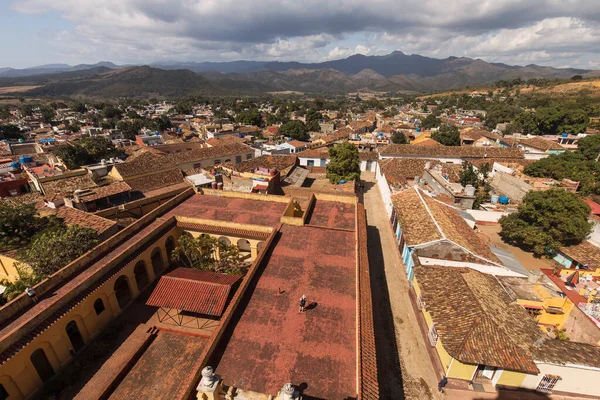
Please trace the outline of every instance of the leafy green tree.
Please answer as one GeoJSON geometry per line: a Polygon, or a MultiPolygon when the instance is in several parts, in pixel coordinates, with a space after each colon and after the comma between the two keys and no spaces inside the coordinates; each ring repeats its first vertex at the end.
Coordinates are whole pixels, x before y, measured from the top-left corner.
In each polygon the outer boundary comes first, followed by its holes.
{"type": "Polygon", "coordinates": [[[331,183],[335,184],[343,180],[349,181],[354,180],[358,180],[360,177],[360,162],[358,150],[352,143],[344,142],[329,148],[329,153],[330,161],[326,167],[326,174],[331,183]]]}
{"type": "Polygon", "coordinates": [[[489,175],[491,168],[489,163],[484,164],[477,170],[474,165],[468,162],[464,162],[459,177],[459,181],[463,187],[470,185],[474,186],[476,189],[474,208],[478,209],[483,202],[488,201],[490,197],[491,185],[489,182],[489,175]]]}
{"type": "Polygon", "coordinates": [[[600,135],[590,135],[583,138],[579,139],[578,144],[578,152],[582,154],[587,160],[597,160],[600,153],[600,135]]]}
{"type": "Polygon", "coordinates": [[[459,131],[457,127],[444,124],[438,131],[432,133],[431,138],[432,139],[446,146],[460,146],[461,142],[460,139],[460,135],[459,131]]]}
{"type": "Polygon", "coordinates": [[[173,126],[171,121],[167,115],[163,114],[158,117],[152,120],[154,130],[162,132],[170,128],[173,126]]]}
{"type": "Polygon", "coordinates": [[[59,146],[54,152],[66,165],[70,169],[75,169],[85,165],[99,162],[102,159],[119,156],[120,153],[109,140],[102,137],[94,136],[96,137],[86,137],[76,142],[59,146]]]}
{"type": "Polygon", "coordinates": [[[136,136],[142,128],[144,128],[147,124],[146,120],[142,119],[134,119],[129,121],[123,120],[119,121],[116,126],[118,130],[122,132],[124,137],[131,140],[134,140],[136,136]]]}
{"type": "Polygon", "coordinates": [[[20,111],[23,116],[32,116],[33,114],[34,113],[32,104],[25,104],[21,106],[20,111]]]}
{"type": "Polygon", "coordinates": [[[178,243],[172,254],[172,260],[181,263],[186,267],[195,269],[229,273],[238,272],[240,267],[240,262],[239,251],[235,245],[222,243],[212,236],[206,235],[201,235],[195,238],[191,234],[187,233],[180,236],[178,243]]]}
{"type": "Polygon", "coordinates": [[[408,144],[409,142],[405,134],[401,131],[393,131],[391,135],[391,137],[392,143],[397,144],[408,144]]]}
{"type": "Polygon", "coordinates": [[[247,125],[258,126],[262,126],[262,116],[257,108],[250,108],[252,109],[244,110],[237,114],[236,119],[237,122],[247,125]]]}
{"type": "Polygon", "coordinates": [[[42,121],[45,123],[50,123],[53,121],[55,114],[55,110],[50,107],[43,107],[39,110],[42,116],[42,121]]]}
{"type": "Polygon", "coordinates": [[[321,130],[321,128],[318,120],[312,119],[314,120],[307,121],[306,126],[307,130],[310,132],[320,132],[321,130]]]}
{"type": "Polygon", "coordinates": [[[578,190],[584,194],[595,193],[599,193],[600,189],[597,176],[600,176],[600,163],[587,159],[582,153],[567,152],[557,155],[553,155],[537,161],[527,166],[524,171],[528,176],[550,178],[557,180],[568,179],[580,182],[578,190]]]}
{"type": "Polygon", "coordinates": [[[122,114],[121,110],[113,105],[108,105],[104,107],[102,114],[104,118],[109,119],[117,119],[117,120],[122,118],[122,114]]]}
{"type": "Polygon", "coordinates": [[[4,125],[0,125],[0,140],[7,139],[19,139],[23,137],[20,130],[17,125],[10,124],[6,124],[4,125]]]}
{"type": "Polygon", "coordinates": [[[592,225],[587,219],[590,212],[590,207],[580,200],[578,196],[560,189],[553,189],[548,191],[532,191],[527,194],[516,212],[503,217],[499,221],[502,227],[500,235],[506,242],[519,246],[539,256],[564,246],[580,243],[592,232],[592,225]]]}
{"type": "Polygon", "coordinates": [[[88,110],[85,104],[80,102],[76,102],[72,107],[72,110],[78,112],[82,114],[87,112],[88,110]]]}
{"type": "Polygon", "coordinates": [[[9,119],[11,116],[10,110],[8,106],[0,106],[0,119],[9,119]]]}
{"type": "Polygon", "coordinates": [[[288,137],[301,141],[308,141],[310,137],[308,133],[308,130],[306,126],[302,121],[298,120],[293,120],[283,124],[279,128],[279,134],[288,137]]]}
{"type": "Polygon", "coordinates": [[[28,248],[21,252],[19,257],[22,261],[30,266],[34,274],[39,277],[45,277],[57,271],[69,263],[82,255],[95,246],[99,241],[99,235],[95,230],[75,225],[67,227],[59,226],[49,229],[45,229],[42,233],[35,236],[28,248]]]}
{"type": "Polygon", "coordinates": [[[442,121],[439,119],[433,114],[429,114],[427,117],[422,120],[421,125],[422,128],[425,129],[437,128],[441,125],[442,121]]]}
{"type": "Polygon", "coordinates": [[[49,227],[58,226],[62,221],[53,216],[49,217],[39,217],[33,204],[26,205],[7,202],[0,202],[0,249],[5,250],[19,248],[27,245],[35,234],[49,227]]]}

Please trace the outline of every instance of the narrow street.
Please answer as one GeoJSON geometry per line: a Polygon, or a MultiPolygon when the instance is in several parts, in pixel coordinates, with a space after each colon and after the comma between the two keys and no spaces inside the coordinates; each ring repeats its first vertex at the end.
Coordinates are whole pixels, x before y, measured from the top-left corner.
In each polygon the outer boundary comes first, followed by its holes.
{"type": "Polygon", "coordinates": [[[395,242],[375,179],[374,173],[363,173],[362,178],[365,182],[364,202],[367,214],[368,246],[373,295],[375,332],[376,337],[380,391],[382,399],[438,399],[444,396],[436,391],[438,381],[425,346],[425,340],[420,331],[415,314],[410,302],[408,282],[395,246],[395,242]]]}

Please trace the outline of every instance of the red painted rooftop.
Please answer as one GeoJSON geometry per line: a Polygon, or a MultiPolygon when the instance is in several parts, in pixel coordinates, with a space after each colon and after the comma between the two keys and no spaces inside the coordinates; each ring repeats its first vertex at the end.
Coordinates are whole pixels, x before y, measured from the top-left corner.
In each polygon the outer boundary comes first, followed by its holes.
{"type": "Polygon", "coordinates": [[[263,393],[275,395],[285,382],[306,386],[303,394],[317,398],[330,399],[355,398],[357,390],[356,321],[356,232],[305,226],[301,227],[285,225],[281,227],[281,235],[265,261],[265,266],[255,286],[250,288],[250,297],[240,318],[229,337],[225,337],[225,343],[213,366],[223,378],[226,384],[263,393]],[[304,293],[308,298],[307,306],[315,303],[313,308],[304,313],[298,313],[299,300],[304,293]],[[278,294],[279,288],[284,293],[278,294]]]}
{"type": "Polygon", "coordinates": [[[589,205],[591,209],[591,213],[595,215],[600,215],[600,204],[597,203],[590,199],[584,199],[584,202],[589,205]]]}
{"type": "MultiPolygon", "coordinates": [[[[565,295],[576,305],[582,303],[586,303],[589,301],[581,295],[575,290],[570,289],[566,287],[565,282],[558,276],[554,275],[553,270],[549,269],[540,269],[552,282],[556,284],[565,295]]],[[[573,273],[577,269],[572,269],[573,273]]]]}
{"type": "Polygon", "coordinates": [[[179,268],[159,278],[158,283],[146,303],[147,305],[187,311],[209,316],[220,317],[225,309],[232,287],[242,276],[236,275],[231,275],[205,271],[200,271],[189,268],[179,268]]]}
{"type": "Polygon", "coordinates": [[[279,222],[287,206],[287,203],[281,202],[254,200],[207,195],[194,195],[169,212],[166,217],[173,215],[191,217],[195,218],[266,226],[276,226],[279,222]]]}

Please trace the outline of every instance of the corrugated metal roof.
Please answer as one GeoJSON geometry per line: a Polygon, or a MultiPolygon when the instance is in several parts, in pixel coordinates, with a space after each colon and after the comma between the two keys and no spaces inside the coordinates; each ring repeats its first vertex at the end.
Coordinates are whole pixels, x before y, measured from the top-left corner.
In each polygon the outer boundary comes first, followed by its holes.
{"type": "Polygon", "coordinates": [[[179,268],[160,278],[156,287],[147,301],[146,305],[175,309],[179,309],[190,312],[218,317],[222,315],[227,303],[232,286],[242,277],[238,276],[197,270],[189,268],[179,268]]]}

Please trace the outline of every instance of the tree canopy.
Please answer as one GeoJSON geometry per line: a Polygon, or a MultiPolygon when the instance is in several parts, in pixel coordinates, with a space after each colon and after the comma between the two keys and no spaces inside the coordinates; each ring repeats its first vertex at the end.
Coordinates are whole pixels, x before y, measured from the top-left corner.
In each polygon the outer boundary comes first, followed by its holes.
{"type": "Polygon", "coordinates": [[[552,189],[547,191],[532,191],[527,194],[516,212],[503,217],[499,221],[502,227],[500,235],[506,242],[519,246],[540,256],[561,247],[579,243],[587,237],[592,231],[592,224],[587,221],[590,210],[589,206],[580,200],[578,196],[560,189],[552,189]]]}
{"type": "Polygon", "coordinates": [[[209,235],[201,235],[195,238],[190,234],[182,234],[178,240],[177,245],[172,254],[173,261],[182,263],[184,267],[202,270],[208,270],[216,272],[235,273],[240,273],[241,262],[238,249],[235,245],[224,243],[209,235]]]}
{"type": "Polygon", "coordinates": [[[96,137],[86,137],[74,143],[66,144],[58,147],[55,151],[56,156],[63,160],[63,161],[69,169],[75,169],[85,165],[99,162],[102,159],[119,156],[120,153],[109,140],[102,137],[94,136],[96,137]]]}
{"type": "Polygon", "coordinates": [[[64,225],[45,230],[40,234],[36,235],[30,244],[28,248],[21,252],[19,259],[30,266],[34,274],[38,277],[44,277],[52,274],[82,255],[97,244],[99,241],[98,233],[92,229],[74,225],[66,227],[64,225]]]}
{"type": "Polygon", "coordinates": [[[15,204],[7,202],[0,202],[0,249],[8,250],[22,247],[27,245],[35,234],[49,227],[61,224],[62,221],[53,216],[47,217],[39,217],[33,204],[15,204]]]}
{"type": "Polygon", "coordinates": [[[0,125],[0,140],[7,139],[19,139],[23,137],[20,130],[17,125],[11,124],[2,124],[4,125],[0,125]]]}
{"type": "Polygon", "coordinates": [[[446,146],[460,146],[460,134],[458,128],[444,124],[440,127],[439,131],[433,132],[430,138],[446,146]]]}
{"type": "Polygon", "coordinates": [[[408,144],[409,142],[406,136],[403,132],[399,131],[393,131],[391,137],[391,139],[392,143],[397,144],[408,144]]]}
{"type": "Polygon", "coordinates": [[[308,130],[306,126],[302,121],[298,120],[293,120],[283,124],[279,128],[279,134],[288,137],[301,141],[308,141],[310,137],[308,133],[308,130]]]}
{"type": "Polygon", "coordinates": [[[441,120],[437,118],[434,114],[429,114],[427,117],[422,120],[421,125],[422,128],[427,129],[436,128],[440,126],[442,122],[441,120]]]}
{"type": "Polygon", "coordinates": [[[360,177],[360,162],[358,150],[352,143],[344,142],[329,148],[329,153],[330,161],[326,167],[327,177],[331,183],[335,184],[343,180],[349,181],[354,180],[358,180],[360,177]]]}

